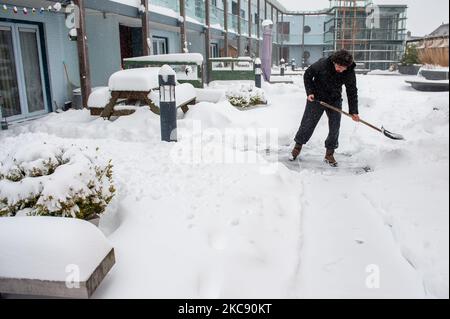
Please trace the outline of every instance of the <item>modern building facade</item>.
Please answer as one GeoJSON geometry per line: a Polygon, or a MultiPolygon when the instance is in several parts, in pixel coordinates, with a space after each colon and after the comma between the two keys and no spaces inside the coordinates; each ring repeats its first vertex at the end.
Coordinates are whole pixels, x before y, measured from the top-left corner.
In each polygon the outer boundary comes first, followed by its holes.
{"type": "Polygon", "coordinates": [[[73,99],[73,86],[81,87],[84,103],[92,87],[107,85],[109,76],[122,68],[123,59],[140,55],[191,52],[204,54],[205,61],[212,57],[259,56],[262,42],[262,21],[269,19],[273,21],[273,62],[277,65],[282,57],[288,62],[294,59],[298,65],[309,65],[336,49],[345,48],[354,51],[356,58],[368,68],[385,68],[399,60],[403,48],[406,13],[406,6],[380,6],[381,27],[375,28],[366,27],[368,1],[332,1],[330,7],[320,11],[308,11],[290,12],[276,0],[72,0],[77,4],[81,4],[83,21],[76,37],[70,39],[67,24],[70,15],[65,11],[71,1],[39,0],[0,0],[0,91],[3,114],[11,121],[42,115],[73,99]]]}

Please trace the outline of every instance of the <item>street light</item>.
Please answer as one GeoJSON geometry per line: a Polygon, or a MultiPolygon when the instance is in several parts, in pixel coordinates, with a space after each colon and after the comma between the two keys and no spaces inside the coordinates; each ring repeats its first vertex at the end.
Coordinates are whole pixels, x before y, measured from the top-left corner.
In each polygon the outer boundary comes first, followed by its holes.
{"type": "Polygon", "coordinates": [[[260,58],[256,58],[254,64],[255,62],[255,85],[257,88],[261,88],[262,86],[262,63],[260,58]]]}
{"type": "Polygon", "coordinates": [[[295,71],[296,65],[296,60],[294,59],[292,59],[292,65],[291,63],[292,69],[292,71],[295,71]]]}
{"type": "Polygon", "coordinates": [[[281,67],[281,76],[284,76],[285,74],[285,72],[286,64],[284,59],[281,59],[280,63],[281,67]]]}
{"type": "Polygon", "coordinates": [[[168,65],[164,65],[159,72],[159,90],[160,112],[161,134],[161,140],[168,142],[177,142],[177,113],[175,89],[176,85],[176,74],[174,70],[168,65]]]}

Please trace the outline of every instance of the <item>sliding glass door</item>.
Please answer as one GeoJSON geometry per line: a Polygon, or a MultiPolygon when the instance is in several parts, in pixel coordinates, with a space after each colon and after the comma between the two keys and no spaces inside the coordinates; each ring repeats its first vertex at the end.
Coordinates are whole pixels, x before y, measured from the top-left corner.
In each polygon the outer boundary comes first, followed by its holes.
{"type": "Polygon", "coordinates": [[[44,80],[43,67],[39,37],[38,26],[6,23],[0,22],[0,93],[3,98],[3,115],[12,120],[43,114],[47,112],[47,102],[44,87],[44,80]]]}
{"type": "Polygon", "coordinates": [[[2,98],[0,101],[3,105],[2,105],[3,116],[9,117],[16,116],[21,114],[19,87],[17,75],[17,68],[13,42],[12,29],[7,27],[0,26],[0,94],[2,98]]]}

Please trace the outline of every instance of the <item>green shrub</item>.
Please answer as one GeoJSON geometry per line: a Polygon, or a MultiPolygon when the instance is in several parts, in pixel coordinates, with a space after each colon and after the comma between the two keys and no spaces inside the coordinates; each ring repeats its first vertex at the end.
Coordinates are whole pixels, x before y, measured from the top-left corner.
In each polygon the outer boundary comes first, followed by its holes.
{"type": "Polygon", "coordinates": [[[82,219],[90,219],[102,215],[116,193],[113,183],[113,167],[111,161],[106,162],[99,158],[98,149],[94,152],[74,146],[67,148],[44,145],[41,150],[27,154],[22,150],[19,156],[14,155],[8,156],[0,161],[0,217],[21,215],[36,216],[49,216],[70,217],[82,219]],[[47,158],[35,158],[42,154],[48,154],[47,158]]]}

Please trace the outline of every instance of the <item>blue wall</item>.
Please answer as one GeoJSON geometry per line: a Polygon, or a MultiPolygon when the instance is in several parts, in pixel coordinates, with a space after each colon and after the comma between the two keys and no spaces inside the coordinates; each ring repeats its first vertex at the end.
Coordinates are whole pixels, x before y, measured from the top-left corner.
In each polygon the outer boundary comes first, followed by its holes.
{"type": "Polygon", "coordinates": [[[23,13],[14,14],[10,11],[6,12],[0,11],[0,18],[20,20],[30,22],[42,22],[45,34],[45,40],[47,52],[43,53],[47,55],[51,95],[51,102],[56,101],[61,107],[68,98],[68,83],[64,72],[63,61],[67,62],[71,80],[78,82],[78,64],[76,43],[69,41],[67,36],[68,30],[65,26],[65,18],[63,14],[51,13],[38,14],[34,15],[29,14],[25,16],[23,13]]]}
{"type": "Polygon", "coordinates": [[[89,12],[86,17],[86,21],[88,41],[89,60],[91,69],[91,76],[92,86],[107,86],[110,75],[121,69],[121,56],[120,43],[119,22],[117,16],[108,14],[104,17],[100,12],[89,12]]]}
{"type": "Polygon", "coordinates": [[[164,37],[168,39],[169,53],[177,53],[181,52],[181,42],[179,33],[158,29],[154,26],[151,23],[150,28],[150,32],[151,36],[164,37]]]}

